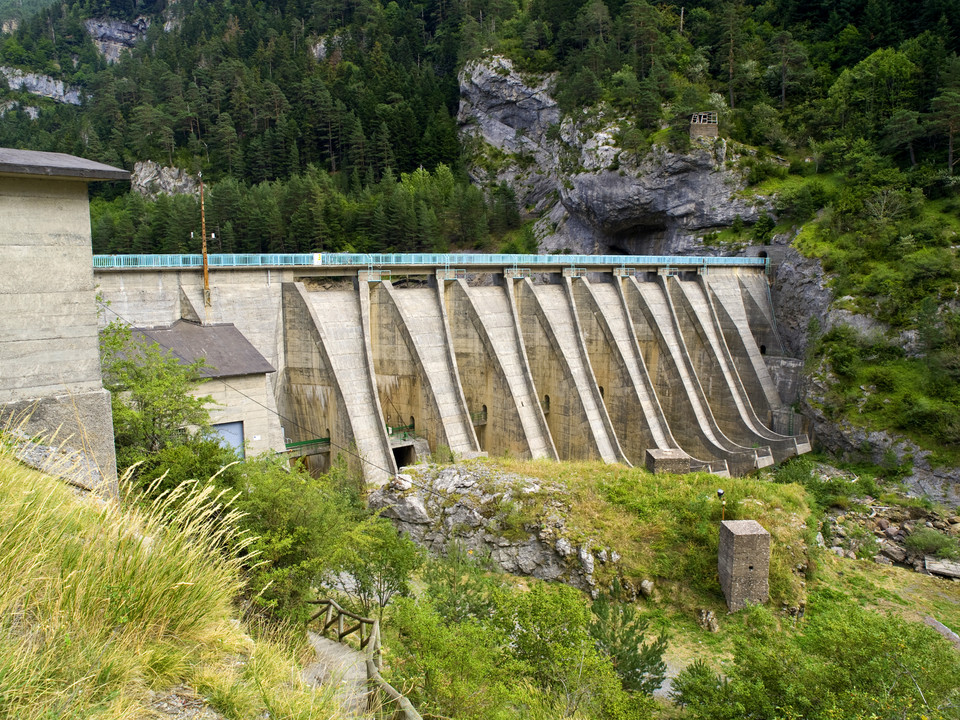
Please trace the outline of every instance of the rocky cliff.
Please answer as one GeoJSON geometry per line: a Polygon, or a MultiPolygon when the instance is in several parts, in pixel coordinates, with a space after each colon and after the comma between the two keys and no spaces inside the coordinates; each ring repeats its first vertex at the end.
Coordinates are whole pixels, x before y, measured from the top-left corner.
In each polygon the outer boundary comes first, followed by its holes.
{"type": "Polygon", "coordinates": [[[707,230],[729,225],[738,215],[748,223],[756,219],[765,200],[742,196],[746,183],[725,140],[701,140],[687,153],[673,153],[660,144],[641,157],[618,146],[620,119],[596,113],[564,118],[551,94],[553,77],[522,77],[503,56],[468,63],[460,74],[461,100],[458,119],[465,144],[472,151],[471,176],[481,186],[507,181],[513,185],[522,206],[542,217],[537,228],[543,250],[571,249],[575,252],[647,254],[703,252],[701,237],[707,230]]]}
{"type": "Polygon", "coordinates": [[[183,169],[174,167],[164,167],[152,161],[140,161],[135,164],[131,179],[131,185],[133,190],[146,197],[153,198],[160,194],[174,195],[179,194],[195,194],[199,192],[197,180],[183,169]]]}
{"type": "Polygon", "coordinates": [[[5,66],[0,66],[0,72],[6,79],[10,89],[19,89],[40,96],[49,98],[62,103],[77,105],[81,103],[81,89],[67,86],[61,81],[46,75],[28,72],[16,68],[5,66]]]}
{"type": "MultiPolygon", "coordinates": [[[[444,555],[451,543],[458,543],[463,550],[477,557],[488,557],[507,573],[563,582],[593,594],[599,585],[619,574],[620,555],[567,527],[566,520],[570,513],[570,495],[560,486],[548,486],[540,481],[499,472],[481,464],[463,464],[451,466],[419,466],[403,469],[408,475],[399,475],[390,483],[372,492],[368,498],[368,505],[394,521],[398,528],[435,555],[444,555]]],[[[636,589],[623,585],[629,592],[636,589]]]]}
{"type": "MultiPolygon", "coordinates": [[[[799,409],[810,424],[809,431],[816,445],[843,460],[869,462],[879,466],[888,466],[892,463],[907,469],[903,482],[909,494],[956,506],[960,505],[960,468],[938,467],[931,462],[932,453],[897,433],[858,426],[846,419],[837,419],[832,412],[831,387],[836,382],[827,364],[822,361],[805,376],[801,386],[799,409]]],[[[874,318],[839,308],[819,259],[805,257],[792,248],[786,247],[777,263],[772,295],[778,330],[786,352],[796,357],[804,357],[813,339],[810,334],[812,320],[822,333],[840,325],[848,325],[864,335],[881,335],[905,348],[908,354],[917,354],[915,330],[892,335],[889,327],[874,318]]],[[[863,388],[864,399],[870,389],[863,388]]],[[[784,242],[790,239],[781,237],[779,241],[784,242]]]]}
{"type": "Polygon", "coordinates": [[[84,24],[88,33],[102,56],[111,64],[117,61],[124,50],[131,49],[136,43],[144,38],[149,27],[149,20],[142,16],[131,22],[106,17],[87,19],[84,24]]]}

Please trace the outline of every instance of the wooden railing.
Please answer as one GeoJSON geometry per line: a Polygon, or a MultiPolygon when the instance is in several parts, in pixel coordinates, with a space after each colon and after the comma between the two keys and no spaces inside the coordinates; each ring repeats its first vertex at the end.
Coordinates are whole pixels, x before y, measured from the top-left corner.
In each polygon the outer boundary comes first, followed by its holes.
{"type": "Polygon", "coordinates": [[[422,720],[421,716],[407,699],[388,683],[380,674],[382,655],[379,620],[367,618],[345,610],[334,599],[322,599],[307,602],[319,606],[319,610],[310,617],[309,624],[323,617],[320,635],[326,635],[334,626],[338,643],[353,633],[357,633],[360,643],[360,650],[364,651],[367,680],[370,690],[368,705],[371,710],[394,703],[397,708],[392,717],[404,720],[422,720]],[[382,696],[386,696],[385,702],[382,696]]]}

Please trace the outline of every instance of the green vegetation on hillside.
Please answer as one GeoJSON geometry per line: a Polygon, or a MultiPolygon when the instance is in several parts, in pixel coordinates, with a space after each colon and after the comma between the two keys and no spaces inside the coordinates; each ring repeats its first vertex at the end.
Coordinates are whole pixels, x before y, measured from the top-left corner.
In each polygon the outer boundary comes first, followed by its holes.
{"type": "MultiPolygon", "coordinates": [[[[841,330],[820,339],[814,359],[827,358],[833,378],[828,413],[858,423],[901,430],[950,461],[960,425],[957,231],[956,139],[960,128],[960,8],[958,0],[815,2],[736,0],[697,1],[680,9],[636,0],[578,0],[488,3],[396,2],[233,4],[223,0],[169,4],[90,0],[48,7],[0,40],[0,62],[54,75],[90,94],[79,109],[0,89],[0,98],[39,105],[39,119],[9,108],[0,124],[0,145],[70,152],[130,168],[135,160],[150,159],[200,172],[210,181],[208,216],[216,251],[439,251],[464,248],[536,249],[530,226],[523,228],[512,187],[472,187],[463,169],[473,160],[457,139],[457,72],[466,61],[501,52],[523,72],[556,72],[555,94],[567,113],[584,118],[618,117],[620,145],[642,155],[656,142],[686,148],[688,114],[702,109],[718,112],[721,135],[747,148],[738,162],[756,193],[775,194],[775,213],[749,228],[740,223],[709,238],[729,245],[769,242],[774,233],[802,229],[795,245],[822,260],[848,309],[874,316],[891,329],[885,338],[855,338],[841,330]],[[152,20],[146,39],[111,67],[98,55],[81,22],[91,15],[131,19],[140,13],[152,20]]],[[[145,200],[106,186],[93,204],[94,241],[97,252],[177,252],[197,250],[198,208],[194,198],[145,200]]]]}
{"type": "MultiPolygon", "coordinates": [[[[950,624],[960,623],[960,599],[927,576],[902,580],[906,570],[822,555],[812,538],[825,507],[879,489],[865,477],[856,483],[822,481],[807,459],[796,459],[769,477],[723,478],[702,474],[670,476],[602,464],[472,460],[487,473],[536,477],[570,509],[565,524],[576,544],[598,543],[619,553],[617,574],[598,566],[599,596],[593,603],[572,587],[506,576],[451,542],[445,558],[427,558],[385,520],[371,516],[361,507],[361,489],[338,464],[327,477],[313,478],[268,457],[240,461],[205,435],[202,417],[194,434],[166,432],[180,420],[156,411],[183,404],[186,389],[169,380],[193,369],[173,366],[159,351],[131,348],[129,334],[113,326],[105,334],[105,356],[107,378],[125,378],[128,394],[118,394],[126,427],[154,426],[154,434],[122,433],[119,450],[143,494],[124,497],[126,510],[78,502],[66,491],[0,457],[0,510],[13,515],[2,521],[11,575],[0,598],[7,621],[12,687],[30,690],[4,694],[17,717],[76,716],[126,717],[153,691],[185,683],[231,720],[256,716],[264,708],[277,717],[331,717],[324,701],[289,683],[289,664],[279,649],[241,636],[228,618],[242,614],[267,628],[289,627],[306,619],[306,600],[329,592],[363,614],[378,613],[384,622],[384,674],[427,715],[455,718],[569,717],[581,720],[655,717],[664,712],[648,694],[664,677],[663,654],[705,660],[681,673],[677,690],[684,707],[665,712],[694,719],[745,708],[756,717],[862,717],[871,709],[898,708],[908,717],[952,718],[960,662],[944,640],[911,622],[926,611],[950,624]],[[719,487],[726,489],[726,517],[759,519],[772,534],[771,607],[724,617],[716,566],[719,487]],[[698,609],[716,611],[721,629],[714,636],[694,624],[698,609]],[[657,584],[652,598],[631,600],[628,592],[647,577],[657,584]],[[778,657],[794,662],[789,678],[774,670],[778,657]],[[33,619],[44,632],[40,638],[22,629],[33,619]],[[865,675],[860,660],[873,658],[865,675]],[[814,695],[818,682],[830,691],[814,695]]],[[[543,495],[518,493],[505,532],[526,532],[542,521],[543,495]]],[[[935,540],[918,534],[925,549],[935,540]]]]}
{"type": "Polygon", "coordinates": [[[249,637],[247,628],[236,623],[235,597],[243,584],[240,564],[233,554],[251,543],[239,533],[237,513],[223,509],[222,498],[186,485],[154,503],[139,507],[126,502],[120,506],[81,499],[59,482],[18,465],[4,443],[0,442],[0,705],[0,716],[22,720],[57,718],[143,718],[152,701],[175,686],[186,685],[231,719],[251,718],[269,710],[275,718],[336,718],[331,698],[307,689],[291,676],[297,660],[287,645],[249,637]]]}

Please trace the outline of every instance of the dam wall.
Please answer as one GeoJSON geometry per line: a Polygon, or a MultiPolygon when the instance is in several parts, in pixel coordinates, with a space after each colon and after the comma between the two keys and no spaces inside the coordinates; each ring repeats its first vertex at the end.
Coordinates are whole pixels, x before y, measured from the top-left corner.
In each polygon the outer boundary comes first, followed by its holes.
{"type": "Polygon", "coordinates": [[[441,256],[443,261],[383,264],[367,262],[211,267],[209,301],[205,305],[202,275],[196,267],[95,268],[96,282],[113,315],[135,325],[165,325],[181,319],[201,323],[233,323],[277,370],[270,383],[288,452],[316,472],[326,470],[339,454],[372,484],[380,484],[426,451],[469,457],[482,453],[533,459],[594,460],[666,470],[743,474],[810,449],[805,435],[774,433],[773,426],[795,429],[764,355],[782,356],[762,265],[733,263],[677,269],[655,259],[642,267],[606,259],[585,268],[561,257],[550,265],[528,268],[483,256],[441,256]],[[450,263],[484,257],[472,267],[451,268],[450,263]]]}

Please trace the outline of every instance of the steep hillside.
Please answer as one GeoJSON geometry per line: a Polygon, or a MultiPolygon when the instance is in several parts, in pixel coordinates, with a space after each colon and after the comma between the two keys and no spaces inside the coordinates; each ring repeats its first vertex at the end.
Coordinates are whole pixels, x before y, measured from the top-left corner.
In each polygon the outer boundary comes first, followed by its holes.
{"type": "Polygon", "coordinates": [[[242,582],[238,563],[223,548],[245,544],[234,529],[235,518],[227,515],[212,523],[215,506],[210,495],[194,494],[141,510],[79,497],[58,481],[20,466],[5,446],[0,448],[0,716],[21,719],[170,717],[189,710],[211,718],[252,718],[269,711],[275,717],[336,718],[333,701],[296,681],[296,661],[289,647],[264,639],[254,640],[236,617],[233,602],[242,582]],[[171,502],[182,506],[170,520],[171,502]]]}

